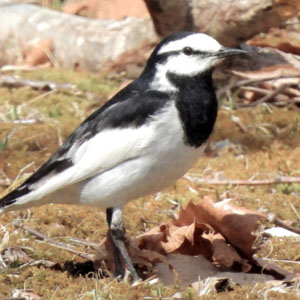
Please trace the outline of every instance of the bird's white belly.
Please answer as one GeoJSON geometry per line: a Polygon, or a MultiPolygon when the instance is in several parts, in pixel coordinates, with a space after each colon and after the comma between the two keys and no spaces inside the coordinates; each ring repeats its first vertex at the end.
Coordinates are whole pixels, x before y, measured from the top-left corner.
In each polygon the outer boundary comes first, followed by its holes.
{"type": "Polygon", "coordinates": [[[152,155],[142,157],[127,161],[112,169],[100,174],[92,179],[86,181],[82,186],[79,202],[83,204],[93,205],[103,207],[109,207],[113,205],[123,205],[134,199],[157,192],[169,186],[175,181],[181,177],[192,167],[203,151],[204,147],[197,148],[193,148],[182,145],[181,149],[174,152],[166,153],[160,156],[156,156],[155,162],[152,155]]]}

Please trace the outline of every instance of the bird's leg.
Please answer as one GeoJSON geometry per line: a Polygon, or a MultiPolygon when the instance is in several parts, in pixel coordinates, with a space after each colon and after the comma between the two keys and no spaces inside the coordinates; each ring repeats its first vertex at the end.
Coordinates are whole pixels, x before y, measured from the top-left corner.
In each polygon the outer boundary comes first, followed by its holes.
{"type": "MultiPolygon", "coordinates": [[[[111,238],[112,242],[113,249],[114,253],[115,271],[115,276],[123,276],[122,262],[121,255],[120,251],[115,242],[115,238],[114,237],[118,232],[115,230],[113,230],[112,231],[112,224],[113,208],[108,208],[106,211],[106,215],[107,221],[109,228],[109,234],[111,238]],[[114,231],[114,235],[113,232],[113,231],[114,231]]],[[[122,222],[121,225],[122,227],[122,222]]]]}
{"type": "Polygon", "coordinates": [[[122,260],[126,264],[128,269],[132,276],[134,283],[139,279],[139,277],[134,267],[130,257],[125,246],[124,239],[125,241],[124,234],[124,230],[122,222],[122,207],[115,207],[113,208],[107,208],[106,213],[107,220],[109,227],[109,233],[112,241],[114,253],[115,267],[115,276],[120,276],[118,275],[124,276],[124,271],[122,267],[122,260]]]}

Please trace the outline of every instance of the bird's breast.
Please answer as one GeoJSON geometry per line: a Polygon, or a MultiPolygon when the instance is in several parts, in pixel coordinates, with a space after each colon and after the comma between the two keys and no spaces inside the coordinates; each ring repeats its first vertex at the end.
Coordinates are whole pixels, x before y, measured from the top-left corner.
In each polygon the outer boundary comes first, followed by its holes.
{"type": "Polygon", "coordinates": [[[122,205],[134,199],[157,192],[169,186],[175,181],[185,174],[193,165],[201,155],[205,146],[197,147],[192,147],[186,144],[184,140],[184,131],[174,102],[170,101],[161,111],[152,117],[150,121],[141,128],[136,128],[137,132],[143,132],[143,139],[135,145],[136,156],[119,164],[116,166],[90,179],[86,180],[82,187],[80,199],[80,203],[106,207],[113,205],[122,205]]]}

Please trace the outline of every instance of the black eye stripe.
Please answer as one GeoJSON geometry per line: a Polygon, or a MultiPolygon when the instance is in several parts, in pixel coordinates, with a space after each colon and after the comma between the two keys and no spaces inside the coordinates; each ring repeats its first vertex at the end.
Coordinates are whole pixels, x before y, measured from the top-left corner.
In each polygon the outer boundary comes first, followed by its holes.
{"type": "MultiPolygon", "coordinates": [[[[162,62],[166,60],[171,56],[180,55],[178,54],[183,53],[186,55],[183,51],[183,49],[188,48],[186,47],[185,47],[181,50],[177,50],[165,52],[166,53],[157,54],[156,57],[156,62],[162,62]]],[[[194,50],[190,47],[192,50],[192,54],[186,56],[194,55],[198,55],[202,57],[206,57],[213,56],[214,54],[210,52],[206,52],[197,50],[194,50]]]]}
{"type": "Polygon", "coordinates": [[[183,53],[188,56],[193,55],[201,55],[203,57],[211,56],[212,54],[213,53],[203,51],[195,50],[190,47],[184,47],[182,50],[183,53]]]}

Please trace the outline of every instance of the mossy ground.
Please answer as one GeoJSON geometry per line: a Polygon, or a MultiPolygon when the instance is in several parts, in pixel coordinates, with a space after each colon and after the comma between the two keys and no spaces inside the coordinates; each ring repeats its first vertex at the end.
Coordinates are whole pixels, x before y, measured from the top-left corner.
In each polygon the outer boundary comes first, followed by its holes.
{"type": "MultiPolygon", "coordinates": [[[[97,107],[101,105],[118,86],[118,82],[108,81],[97,74],[77,73],[56,69],[31,72],[17,72],[20,76],[38,80],[75,83],[79,91],[70,90],[58,91],[40,96],[45,92],[35,91],[28,87],[12,89],[0,88],[0,112],[1,120],[0,141],[0,163],[1,179],[5,174],[12,179],[17,178],[14,186],[24,179],[27,173],[34,172],[42,163],[46,161],[64,139],[97,107]],[[14,121],[19,119],[32,119],[37,121],[32,124],[16,124],[14,121]]],[[[234,111],[221,108],[211,143],[227,139],[232,143],[232,147],[220,150],[217,154],[209,146],[207,153],[190,172],[198,174],[203,177],[216,176],[224,176],[231,179],[248,179],[253,176],[258,179],[281,175],[300,176],[300,116],[298,108],[272,108],[264,106],[234,111]],[[239,117],[245,128],[246,133],[232,120],[232,116],[239,117]]],[[[156,225],[169,220],[179,210],[174,203],[185,205],[190,199],[198,202],[206,195],[214,195],[216,202],[224,193],[235,199],[235,204],[249,208],[275,213],[279,218],[296,221],[300,212],[300,184],[287,185],[237,186],[215,186],[195,184],[183,178],[162,193],[134,201],[128,204],[125,210],[124,222],[128,235],[135,236],[156,225]]],[[[195,293],[192,289],[174,286],[167,287],[160,284],[150,285],[146,283],[136,287],[108,278],[100,280],[94,278],[72,277],[66,273],[35,266],[30,266],[22,269],[12,268],[0,271],[0,296],[10,297],[12,290],[26,288],[46,299],[142,299],[147,296],[153,299],[162,299],[170,297],[179,290],[183,292],[184,299],[195,299],[195,293]]],[[[12,223],[14,219],[23,219],[27,225],[50,237],[75,237],[97,242],[105,236],[107,228],[103,211],[87,207],[56,205],[48,205],[28,210],[5,213],[0,216],[1,231],[0,240],[4,233],[4,227],[10,234],[9,246],[14,247],[20,246],[32,248],[28,252],[32,258],[48,260],[62,264],[67,260],[82,261],[81,259],[66,251],[40,241],[28,233],[15,227],[12,223]]],[[[300,243],[294,239],[285,239],[273,238],[261,251],[261,255],[276,259],[289,260],[299,260],[300,243]]],[[[267,292],[269,299],[283,299],[283,294],[266,291],[264,284],[240,287],[236,287],[233,291],[206,296],[202,299],[264,299],[267,292]]],[[[287,263],[280,265],[289,270],[299,269],[299,265],[287,263]]],[[[295,293],[284,295],[284,299],[295,299],[295,293]]],[[[0,186],[0,193],[5,194],[5,187],[0,186]]],[[[77,246],[79,250],[86,251],[84,247],[77,246]]]]}

